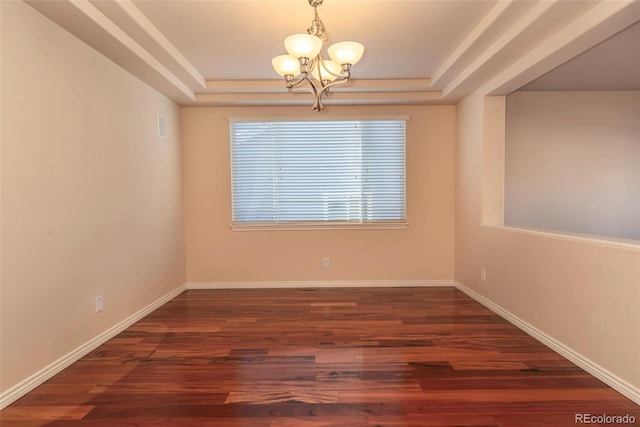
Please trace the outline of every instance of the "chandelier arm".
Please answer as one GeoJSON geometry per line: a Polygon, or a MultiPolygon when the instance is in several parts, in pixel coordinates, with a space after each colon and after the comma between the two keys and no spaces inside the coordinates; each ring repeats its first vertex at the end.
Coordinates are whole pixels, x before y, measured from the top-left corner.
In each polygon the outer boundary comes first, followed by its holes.
{"type": "MultiPolygon", "coordinates": [[[[306,79],[308,83],[310,86],[309,90],[315,97],[319,97],[321,93],[311,79],[307,76],[306,79]]],[[[322,89],[322,84],[321,87],[322,89]]]]}
{"type": "Polygon", "coordinates": [[[306,80],[308,81],[308,75],[306,74],[302,75],[301,76],[298,80],[289,82],[287,86],[288,88],[292,88],[298,85],[306,80]]]}
{"type": "Polygon", "coordinates": [[[350,77],[345,77],[339,80],[335,80],[331,82],[326,85],[324,85],[320,93],[320,96],[328,92],[328,91],[331,87],[343,85],[348,84],[350,80],[350,77]]]}
{"type": "Polygon", "coordinates": [[[315,92],[315,87],[312,83],[309,77],[310,71],[314,69],[318,60],[317,56],[310,61],[307,59],[304,60],[300,59],[301,65],[301,70],[298,75],[300,76],[297,80],[288,82],[287,88],[292,88],[306,80],[313,85],[315,92]]]}
{"type": "Polygon", "coordinates": [[[320,87],[317,87],[311,79],[306,75],[300,79],[297,83],[301,83],[302,81],[306,81],[309,86],[304,88],[307,91],[313,95],[314,99],[313,110],[319,112],[323,110],[324,106],[322,105],[321,98],[325,90],[321,83],[320,87]]]}
{"type": "Polygon", "coordinates": [[[309,85],[309,87],[300,86],[303,91],[307,91],[313,95],[314,97],[318,97],[319,90],[316,86],[308,76],[308,74],[305,74],[296,81],[294,82],[288,82],[287,87],[290,91],[294,89],[295,86],[297,86],[306,81],[309,85]]]}

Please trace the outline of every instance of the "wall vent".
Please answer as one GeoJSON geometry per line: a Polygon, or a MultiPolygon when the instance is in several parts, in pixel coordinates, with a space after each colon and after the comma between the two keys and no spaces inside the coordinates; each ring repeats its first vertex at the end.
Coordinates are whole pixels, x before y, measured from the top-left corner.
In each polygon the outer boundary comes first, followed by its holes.
{"type": "Polygon", "coordinates": [[[165,124],[165,119],[163,116],[159,115],[157,117],[157,126],[158,136],[164,138],[166,137],[165,124]]]}

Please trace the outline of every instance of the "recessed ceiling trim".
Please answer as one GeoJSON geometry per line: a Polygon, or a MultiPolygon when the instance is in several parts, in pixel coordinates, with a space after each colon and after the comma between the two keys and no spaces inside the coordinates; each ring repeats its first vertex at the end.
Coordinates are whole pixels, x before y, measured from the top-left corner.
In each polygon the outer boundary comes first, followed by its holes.
{"type": "MultiPolygon", "coordinates": [[[[331,93],[380,92],[402,92],[411,91],[422,92],[436,92],[428,89],[430,88],[430,79],[359,79],[352,80],[350,86],[345,86],[335,87],[331,89],[331,93]]],[[[282,81],[269,79],[270,80],[210,80],[206,82],[206,93],[285,93],[286,89],[282,85],[282,81]]],[[[295,93],[299,91],[294,89],[295,93]]]]}
{"type": "Polygon", "coordinates": [[[500,37],[493,43],[450,83],[443,89],[444,96],[447,96],[468,79],[499,52],[503,49],[521,33],[539,19],[553,7],[557,2],[557,0],[542,1],[538,3],[521,18],[515,23],[500,37]]]}
{"type": "Polygon", "coordinates": [[[357,92],[422,92],[439,93],[439,91],[431,90],[431,79],[427,78],[421,79],[362,79],[352,80],[350,87],[340,87],[331,90],[335,92],[348,92],[352,93],[357,92]]]}
{"type": "MultiPolygon", "coordinates": [[[[434,104],[442,100],[440,92],[371,92],[345,93],[331,92],[326,99],[326,105],[380,105],[403,104],[434,104]]],[[[285,92],[283,93],[203,93],[196,95],[196,101],[198,105],[283,105],[308,105],[307,92],[296,92],[292,93],[285,92]]]]}
{"type": "Polygon", "coordinates": [[[119,0],[115,3],[120,6],[127,15],[145,32],[156,42],[158,46],[162,47],[169,56],[185,70],[202,89],[206,89],[206,83],[204,78],[196,69],[161,32],[130,0],[119,0]]]}
{"type": "Polygon", "coordinates": [[[450,72],[453,65],[457,63],[460,59],[477,41],[487,30],[503,13],[513,2],[513,0],[505,0],[498,2],[466,37],[463,41],[451,54],[438,69],[431,78],[431,84],[435,85],[450,72]]]}
{"type": "Polygon", "coordinates": [[[111,36],[157,72],[185,95],[191,99],[195,99],[195,95],[192,89],[187,86],[183,82],[146,50],[116,24],[107,17],[87,0],[74,0],[68,2],[80,11],[111,36]]]}
{"type": "Polygon", "coordinates": [[[284,91],[281,80],[269,79],[258,79],[254,80],[206,80],[206,86],[205,93],[280,93],[284,91]]]}
{"type": "Polygon", "coordinates": [[[551,71],[519,88],[518,91],[640,91],[640,21],[634,24],[566,62],[551,71]]]}
{"type": "Polygon", "coordinates": [[[533,49],[524,56],[490,80],[477,90],[481,93],[495,95],[506,95],[510,93],[539,76],[553,69],[616,33],[640,20],[640,9],[636,0],[620,0],[618,1],[602,1],[558,32],[533,49]]]}

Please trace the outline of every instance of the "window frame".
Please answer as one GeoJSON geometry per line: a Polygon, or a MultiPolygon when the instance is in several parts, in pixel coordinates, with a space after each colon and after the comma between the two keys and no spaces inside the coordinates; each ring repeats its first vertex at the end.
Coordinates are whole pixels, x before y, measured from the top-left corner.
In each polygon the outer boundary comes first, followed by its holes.
{"type": "Polygon", "coordinates": [[[386,220],[366,222],[340,220],[336,221],[325,220],[319,221],[308,221],[264,222],[234,222],[233,181],[233,158],[231,124],[239,122],[285,122],[298,121],[302,122],[311,121],[380,121],[400,120],[407,122],[411,119],[409,115],[368,115],[364,116],[354,115],[337,117],[328,115],[324,116],[265,116],[255,117],[251,116],[229,117],[229,160],[231,208],[231,223],[230,227],[232,231],[257,231],[308,230],[341,230],[406,229],[409,225],[407,207],[407,164],[406,159],[407,147],[406,124],[405,122],[404,154],[404,219],[400,220],[386,220]]]}

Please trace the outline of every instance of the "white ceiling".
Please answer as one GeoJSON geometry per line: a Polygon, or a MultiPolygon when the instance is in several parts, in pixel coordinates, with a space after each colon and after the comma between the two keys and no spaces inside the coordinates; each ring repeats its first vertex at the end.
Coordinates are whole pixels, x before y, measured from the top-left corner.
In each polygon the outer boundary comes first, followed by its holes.
{"type": "MultiPolygon", "coordinates": [[[[329,33],[329,43],[353,39],[365,44],[365,56],[352,70],[351,84],[333,90],[326,104],[409,104],[454,103],[480,87],[490,85],[503,94],[529,82],[640,20],[640,0],[325,0],[318,11],[329,33]]],[[[304,32],[313,18],[313,10],[305,0],[27,0],[33,7],[135,75],[182,105],[298,105],[310,103],[309,97],[287,93],[283,82],[271,67],[271,57],[285,53],[283,39],[290,34],[304,32]]],[[[536,83],[538,88],[557,83],[552,72],[536,83]]],[[[638,31],[618,44],[634,44],[638,31]]],[[[584,70],[585,62],[576,69],[584,70]]]]}
{"type": "MultiPolygon", "coordinates": [[[[290,34],[305,32],[313,18],[313,10],[305,0],[291,1],[171,1],[154,2],[134,0],[135,4],[199,71],[205,79],[266,79],[278,77],[271,65],[272,57],[286,53],[282,40],[290,34]],[[177,22],[188,23],[188,30],[182,25],[176,25],[177,22]]],[[[367,47],[366,54],[357,68],[357,76],[361,78],[425,78],[433,74],[446,57],[462,40],[467,33],[496,2],[483,0],[438,2],[395,1],[392,6],[389,1],[351,2],[336,0],[327,0],[318,11],[330,34],[329,44],[345,40],[359,41],[367,47]],[[419,40],[438,40],[438,43],[423,43],[419,40]]]]}

